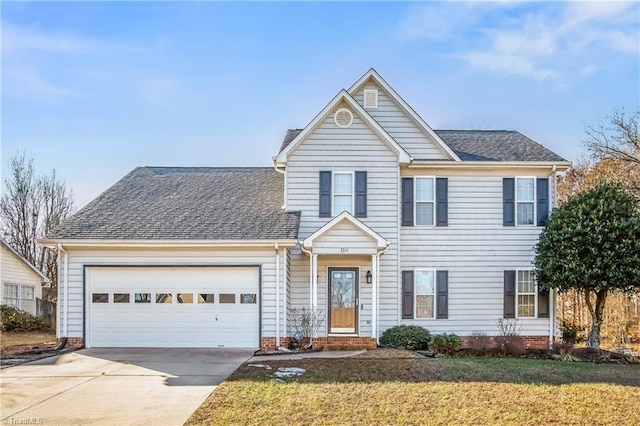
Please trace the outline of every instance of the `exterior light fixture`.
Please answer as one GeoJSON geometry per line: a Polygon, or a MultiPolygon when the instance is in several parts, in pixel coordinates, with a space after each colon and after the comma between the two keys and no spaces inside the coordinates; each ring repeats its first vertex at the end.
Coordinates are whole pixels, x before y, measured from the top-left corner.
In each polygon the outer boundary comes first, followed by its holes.
{"type": "Polygon", "coordinates": [[[366,273],[366,282],[367,284],[371,284],[372,282],[372,274],[370,270],[369,269],[366,273]]]}

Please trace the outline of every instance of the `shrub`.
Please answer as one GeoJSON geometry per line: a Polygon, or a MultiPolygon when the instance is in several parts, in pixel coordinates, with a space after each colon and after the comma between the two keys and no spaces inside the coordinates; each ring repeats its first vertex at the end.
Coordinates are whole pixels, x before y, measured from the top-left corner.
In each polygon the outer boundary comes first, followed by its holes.
{"type": "Polygon", "coordinates": [[[504,354],[514,356],[523,356],[526,352],[526,345],[523,338],[520,335],[522,327],[518,322],[516,318],[512,320],[499,318],[496,322],[499,335],[496,339],[499,348],[504,354]]]}
{"type": "Polygon", "coordinates": [[[461,346],[461,338],[455,334],[451,333],[452,334],[442,333],[444,334],[436,335],[432,336],[430,340],[430,346],[431,350],[439,354],[449,355],[453,355],[459,351],[461,346]]]}
{"type": "Polygon", "coordinates": [[[32,315],[31,314],[10,306],[2,305],[0,307],[2,322],[2,331],[31,331],[50,330],[49,326],[45,323],[43,319],[32,315]]]}
{"type": "Polygon", "coordinates": [[[394,348],[413,350],[424,350],[428,349],[430,337],[430,334],[428,330],[420,326],[412,325],[400,325],[388,329],[381,335],[380,342],[384,345],[394,348]]]}
{"type": "Polygon", "coordinates": [[[583,339],[579,336],[580,330],[580,326],[572,325],[564,321],[560,326],[561,334],[563,342],[568,344],[573,345],[582,341],[583,339]]]}
{"type": "Polygon", "coordinates": [[[492,348],[493,344],[491,337],[488,336],[486,332],[482,331],[473,331],[471,335],[468,340],[468,345],[471,350],[476,352],[483,353],[488,351],[492,348]]]}

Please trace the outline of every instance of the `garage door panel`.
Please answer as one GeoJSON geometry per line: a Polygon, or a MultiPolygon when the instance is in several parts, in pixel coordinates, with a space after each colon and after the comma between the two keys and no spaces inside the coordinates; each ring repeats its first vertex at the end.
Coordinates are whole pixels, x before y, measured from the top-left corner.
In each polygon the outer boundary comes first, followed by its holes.
{"type": "MultiPolygon", "coordinates": [[[[109,268],[88,268],[88,306],[87,333],[90,346],[115,347],[140,346],[163,347],[259,347],[259,273],[257,268],[109,268]],[[93,293],[109,295],[109,303],[93,303],[93,293]],[[211,296],[199,295],[213,295],[213,303],[196,303],[200,300],[211,300],[211,296]],[[146,298],[150,303],[135,303],[136,299],[146,298]],[[129,303],[114,303],[116,299],[122,302],[129,299],[129,303]],[[235,303],[220,303],[230,299],[235,303]]],[[[104,301],[104,296],[98,296],[95,300],[104,301]]]]}

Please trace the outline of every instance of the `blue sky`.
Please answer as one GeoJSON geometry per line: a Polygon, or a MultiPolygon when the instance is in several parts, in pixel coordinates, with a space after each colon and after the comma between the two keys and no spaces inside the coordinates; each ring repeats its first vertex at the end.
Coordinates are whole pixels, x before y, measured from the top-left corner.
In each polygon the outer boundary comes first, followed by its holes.
{"type": "Polygon", "coordinates": [[[171,3],[138,2],[2,3],[2,168],[16,151],[26,150],[40,171],[54,170],[73,188],[80,208],[137,165],[230,166],[269,166],[288,127],[303,127],[343,88],[347,88],[373,66],[434,129],[517,129],[572,161],[583,154],[584,124],[597,124],[619,106],[631,111],[639,108],[640,80],[640,3],[554,2],[550,3],[505,1],[498,3],[477,2],[379,3],[295,3],[291,2],[223,3],[217,2],[171,3]]]}

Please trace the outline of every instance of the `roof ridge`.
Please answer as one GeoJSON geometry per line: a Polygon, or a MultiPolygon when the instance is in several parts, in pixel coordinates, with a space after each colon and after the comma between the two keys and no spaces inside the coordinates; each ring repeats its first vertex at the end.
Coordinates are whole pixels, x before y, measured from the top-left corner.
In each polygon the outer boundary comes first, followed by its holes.
{"type": "Polygon", "coordinates": [[[138,166],[133,170],[140,169],[204,169],[223,170],[227,170],[234,169],[232,170],[246,169],[244,170],[253,169],[273,169],[273,166],[138,166]]]}

